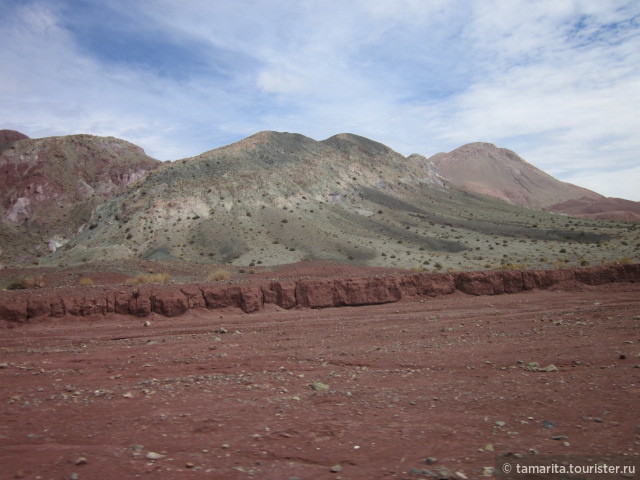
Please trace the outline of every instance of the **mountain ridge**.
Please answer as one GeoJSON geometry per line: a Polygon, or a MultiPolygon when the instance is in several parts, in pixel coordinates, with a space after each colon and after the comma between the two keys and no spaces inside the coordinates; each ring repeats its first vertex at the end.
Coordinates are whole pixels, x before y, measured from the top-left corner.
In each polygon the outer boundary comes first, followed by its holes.
{"type": "MultiPolygon", "coordinates": [[[[401,268],[485,268],[498,265],[521,264],[548,266],[556,260],[547,258],[536,242],[577,245],[569,261],[583,263],[596,243],[614,239],[613,226],[602,229],[585,220],[580,230],[569,226],[575,223],[539,210],[531,210],[456,186],[443,175],[431,159],[415,153],[406,157],[384,145],[361,136],[343,133],[318,141],[297,133],[263,131],[234,143],[191,157],[163,163],[146,156],[140,147],[110,137],[74,136],[18,141],[2,152],[0,166],[16,169],[25,158],[33,161],[38,156],[26,151],[44,142],[53,165],[70,165],[69,172],[81,165],[102,179],[96,186],[81,175],[63,176],[71,194],[54,196],[33,177],[13,174],[12,193],[3,200],[4,213],[1,232],[6,248],[0,255],[3,263],[37,262],[55,265],[138,259],[165,262],[184,261],[254,267],[318,260],[401,268]],[[57,207],[69,217],[38,214],[34,218],[15,209],[18,198],[26,198],[35,205],[39,192],[46,194],[41,203],[63,202],[57,207]],[[16,253],[10,247],[25,238],[31,246],[16,253]],[[105,176],[96,174],[102,161],[113,167],[105,176]],[[32,178],[33,187],[25,188],[22,178],[32,178]]],[[[496,149],[521,169],[526,163],[514,153],[480,144],[483,149],[496,149]]]]}

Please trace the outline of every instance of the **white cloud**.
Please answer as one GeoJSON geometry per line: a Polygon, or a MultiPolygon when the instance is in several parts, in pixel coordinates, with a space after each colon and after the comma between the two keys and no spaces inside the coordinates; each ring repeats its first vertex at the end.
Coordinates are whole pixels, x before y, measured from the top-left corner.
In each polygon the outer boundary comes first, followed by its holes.
{"type": "Polygon", "coordinates": [[[640,165],[623,170],[609,171],[599,171],[595,170],[568,176],[564,180],[598,192],[606,196],[612,197],[623,198],[636,201],[640,201],[640,191],[638,187],[640,178],[640,165]]]}

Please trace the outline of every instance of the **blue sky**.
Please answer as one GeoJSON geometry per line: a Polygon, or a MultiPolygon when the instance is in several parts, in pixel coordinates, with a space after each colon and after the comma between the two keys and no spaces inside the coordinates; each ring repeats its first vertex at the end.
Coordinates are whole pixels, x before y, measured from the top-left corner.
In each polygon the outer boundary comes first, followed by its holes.
{"type": "Polygon", "coordinates": [[[142,146],[150,155],[162,160],[188,157],[244,138],[260,130],[294,131],[321,140],[337,133],[351,132],[379,141],[406,155],[416,152],[428,156],[479,140],[514,150],[529,162],[563,180],[591,188],[605,195],[640,200],[640,2],[621,0],[324,0],[0,0],[0,96],[1,128],[17,129],[32,137],[86,133],[120,137],[142,146]]]}

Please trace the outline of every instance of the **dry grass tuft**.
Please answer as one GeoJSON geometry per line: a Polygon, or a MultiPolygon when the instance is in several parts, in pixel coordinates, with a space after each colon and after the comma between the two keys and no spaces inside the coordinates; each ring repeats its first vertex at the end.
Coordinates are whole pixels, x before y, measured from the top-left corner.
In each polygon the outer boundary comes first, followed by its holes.
{"type": "Polygon", "coordinates": [[[620,257],[613,262],[614,264],[623,265],[631,265],[636,263],[635,259],[634,259],[627,257],[620,257]]]}
{"type": "Polygon", "coordinates": [[[133,283],[136,284],[161,283],[167,283],[170,281],[170,277],[169,273],[163,273],[145,274],[143,273],[134,278],[133,283]]]}
{"type": "Polygon", "coordinates": [[[29,276],[11,281],[6,287],[7,290],[32,289],[45,287],[43,274],[38,276],[29,276]]]}
{"type": "Polygon", "coordinates": [[[229,271],[227,270],[221,269],[213,272],[207,277],[207,282],[212,282],[227,281],[231,279],[231,275],[229,271]]]}
{"type": "Polygon", "coordinates": [[[81,286],[92,286],[94,285],[94,281],[91,278],[85,277],[81,278],[80,277],[79,284],[81,286]]]}

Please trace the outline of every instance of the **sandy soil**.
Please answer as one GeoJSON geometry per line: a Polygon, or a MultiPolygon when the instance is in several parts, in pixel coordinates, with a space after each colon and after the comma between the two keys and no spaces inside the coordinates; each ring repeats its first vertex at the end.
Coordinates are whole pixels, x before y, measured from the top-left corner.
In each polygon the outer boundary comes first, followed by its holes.
{"type": "Polygon", "coordinates": [[[537,453],[640,454],[640,284],[615,284],[596,287],[575,287],[574,291],[533,291],[520,294],[480,297],[457,294],[377,306],[315,310],[280,310],[276,307],[251,315],[230,311],[192,310],[177,319],[152,315],[145,319],[121,316],[50,320],[0,330],[0,478],[56,479],[195,478],[326,479],[429,478],[424,470],[448,469],[452,478],[481,478],[497,455],[537,453]],[[557,372],[531,371],[525,368],[529,361],[557,367],[557,372]],[[427,456],[437,460],[426,465],[427,456]]]}

